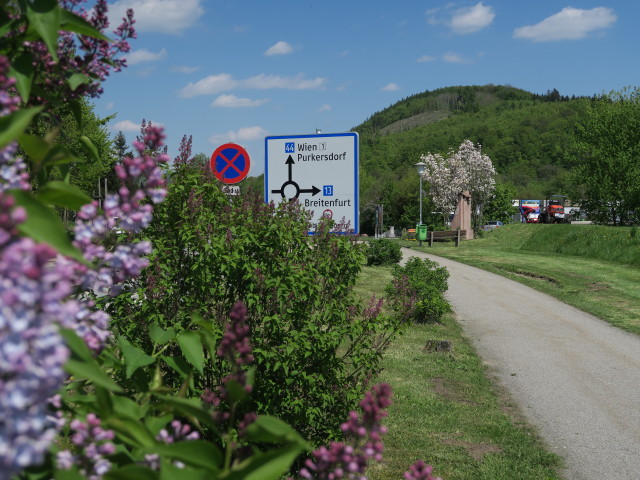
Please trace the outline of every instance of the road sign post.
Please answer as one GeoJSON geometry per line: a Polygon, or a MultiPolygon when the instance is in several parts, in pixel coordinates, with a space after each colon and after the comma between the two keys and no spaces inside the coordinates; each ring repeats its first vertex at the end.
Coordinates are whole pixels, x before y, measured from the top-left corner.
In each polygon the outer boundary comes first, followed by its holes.
{"type": "Polygon", "coordinates": [[[359,181],[359,146],[357,133],[278,136],[265,137],[265,202],[279,202],[297,200],[304,208],[313,212],[309,234],[313,234],[321,218],[331,218],[334,222],[336,231],[346,230],[355,234],[359,234],[359,197],[358,193],[359,181]]]}

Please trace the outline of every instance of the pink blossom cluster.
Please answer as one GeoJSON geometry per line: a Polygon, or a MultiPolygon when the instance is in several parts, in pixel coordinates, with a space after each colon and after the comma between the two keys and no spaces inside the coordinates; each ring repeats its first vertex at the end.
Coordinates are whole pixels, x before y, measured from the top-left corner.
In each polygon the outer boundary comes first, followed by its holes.
{"type": "MultiPolygon", "coordinates": [[[[73,245],[79,249],[91,266],[80,263],[72,259],[60,256],[57,263],[73,271],[78,286],[84,291],[90,291],[98,295],[117,295],[121,290],[123,282],[136,277],[148,264],[147,256],[151,251],[151,243],[144,241],[133,243],[119,243],[111,250],[103,242],[116,231],[137,232],[147,227],[152,220],[153,204],[162,201],[166,195],[165,183],[159,163],[165,163],[168,159],[165,154],[154,158],[145,153],[150,148],[159,148],[164,138],[162,131],[155,126],[145,138],[145,143],[134,143],[139,156],[135,158],[124,158],[122,165],[116,165],[116,173],[123,183],[117,193],[108,195],[101,211],[96,201],[82,207],[76,218],[73,245]]],[[[100,351],[109,335],[107,330],[108,316],[101,311],[95,310],[92,302],[86,299],[79,309],[74,328],[92,350],[100,351]]]]}
{"type": "Polygon", "coordinates": [[[13,198],[0,193],[0,409],[0,480],[8,479],[27,466],[41,462],[57,431],[57,425],[49,416],[47,400],[55,394],[66,377],[63,367],[70,355],[58,331],[58,322],[73,323],[75,316],[74,304],[64,302],[73,289],[68,277],[53,264],[56,254],[55,249],[43,244],[36,244],[32,239],[18,237],[16,228],[26,217],[24,210],[14,206],[13,198]]]}
{"type": "Polygon", "coordinates": [[[422,460],[418,460],[410,467],[409,471],[405,472],[404,475],[405,480],[441,480],[441,477],[433,477],[431,474],[434,468],[430,465],[428,465],[422,460]]]}
{"type": "MultiPolygon", "coordinates": [[[[43,103],[52,97],[62,102],[86,96],[99,97],[103,91],[101,84],[112,70],[118,73],[126,64],[126,60],[117,56],[130,51],[128,40],[136,38],[133,15],[133,11],[129,9],[121,23],[113,33],[117,36],[113,42],[84,35],[79,35],[66,31],[59,32],[57,51],[57,60],[52,56],[43,41],[26,42],[23,46],[32,56],[33,67],[41,75],[44,94],[36,99],[37,103],[43,103]],[[90,81],[73,87],[68,84],[68,72],[80,72],[90,81]]],[[[107,0],[97,0],[92,10],[88,13],[82,6],[86,0],[61,0],[61,7],[82,17],[100,33],[104,33],[109,26],[107,0]]]]}
{"type": "Polygon", "coordinates": [[[196,440],[200,438],[200,435],[198,431],[193,429],[189,424],[184,424],[178,420],[174,420],[170,423],[171,429],[171,433],[166,429],[161,429],[156,439],[167,444],[171,444],[177,441],[190,440],[196,440]]]}
{"type": "Polygon", "coordinates": [[[456,206],[459,193],[468,190],[476,203],[481,203],[493,192],[495,184],[494,177],[496,172],[489,157],[481,153],[480,145],[476,146],[469,140],[465,140],[456,152],[450,152],[449,157],[445,158],[438,154],[429,153],[421,156],[420,160],[426,164],[423,179],[429,182],[429,193],[436,205],[444,212],[453,212],[456,206]]]}
{"type": "Polygon", "coordinates": [[[8,479],[27,466],[40,463],[56,434],[59,425],[49,414],[48,399],[54,395],[67,376],[63,368],[70,354],[58,331],[59,326],[75,329],[91,349],[100,350],[109,334],[107,330],[108,317],[104,312],[95,309],[93,303],[76,295],[78,286],[95,289],[102,287],[113,289],[114,284],[137,275],[148,262],[141,256],[151,251],[148,243],[118,245],[114,251],[108,251],[100,242],[107,235],[117,213],[119,228],[135,231],[145,227],[151,219],[152,208],[147,199],[158,202],[164,198],[164,179],[155,159],[143,153],[147,147],[158,148],[162,143],[162,131],[153,128],[143,144],[138,144],[139,158],[126,160],[119,173],[124,185],[118,194],[109,199],[104,212],[98,212],[95,205],[84,208],[76,225],[74,243],[95,266],[86,265],[60,255],[49,245],[36,243],[31,238],[19,236],[18,226],[27,219],[25,209],[15,206],[15,199],[6,193],[7,187],[28,188],[23,172],[5,153],[0,158],[0,213],[0,409],[3,413],[0,423],[0,480],[8,479]]]}
{"type": "Polygon", "coordinates": [[[70,425],[72,434],[71,439],[76,448],[77,453],[73,454],[69,449],[58,452],[56,459],[58,468],[66,470],[71,469],[75,464],[82,475],[86,476],[90,480],[99,480],[111,469],[111,464],[106,457],[115,453],[115,445],[110,441],[114,439],[114,431],[106,430],[101,427],[101,421],[95,414],[91,413],[86,416],[86,423],[74,418],[70,425]]]}
{"type": "MultiPolygon", "coordinates": [[[[10,189],[17,189],[26,190],[30,188],[26,171],[26,166],[21,158],[16,158],[17,142],[11,142],[0,150],[0,192],[10,189]]],[[[6,116],[17,110],[20,98],[12,92],[15,84],[15,78],[10,78],[8,74],[10,67],[9,61],[6,56],[0,55],[0,117],[6,116]]]]}
{"type": "Polygon", "coordinates": [[[323,446],[312,452],[313,459],[308,459],[305,463],[305,467],[300,470],[300,475],[304,478],[309,479],[328,480],[341,479],[366,480],[366,471],[370,460],[382,461],[383,446],[381,436],[386,432],[386,428],[380,423],[387,414],[386,409],[391,403],[391,387],[386,384],[381,384],[374,387],[372,391],[367,393],[360,403],[361,415],[354,411],[350,412],[348,420],[341,427],[346,439],[344,442],[332,442],[329,447],[323,446]]]}
{"type": "MultiPolygon", "coordinates": [[[[246,324],[247,312],[246,306],[240,300],[232,308],[230,315],[230,321],[227,325],[226,329],[217,352],[218,357],[228,360],[231,365],[232,372],[223,378],[220,385],[214,390],[206,389],[201,398],[206,403],[215,407],[220,407],[225,401],[230,407],[231,399],[230,391],[227,387],[230,382],[234,382],[242,387],[247,393],[251,393],[252,387],[248,380],[245,368],[248,364],[252,363],[254,359],[250,342],[250,327],[246,324]]],[[[213,413],[213,417],[221,426],[232,417],[229,412],[216,409],[213,413]]],[[[244,430],[254,417],[245,417],[244,430]]]]}
{"type": "MultiPolygon", "coordinates": [[[[174,420],[170,423],[171,431],[163,428],[156,437],[156,440],[166,444],[171,444],[180,441],[196,440],[200,438],[200,434],[197,430],[193,430],[189,424],[184,424],[178,420],[174,420]]],[[[157,454],[145,454],[145,465],[155,471],[160,471],[160,456],[157,454]]],[[[174,465],[180,468],[184,467],[183,463],[175,461],[174,465]]]]}

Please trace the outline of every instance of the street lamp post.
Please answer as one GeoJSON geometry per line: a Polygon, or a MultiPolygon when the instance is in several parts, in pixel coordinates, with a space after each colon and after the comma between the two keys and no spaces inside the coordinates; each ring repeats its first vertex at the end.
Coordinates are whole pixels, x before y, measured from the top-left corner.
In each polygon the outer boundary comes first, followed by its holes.
{"type": "MultiPolygon", "coordinates": [[[[423,175],[426,165],[427,164],[423,162],[419,162],[415,164],[420,178],[420,184],[419,207],[419,214],[420,216],[419,221],[419,225],[423,225],[422,206],[422,200],[423,194],[422,185],[423,175]]],[[[422,246],[422,241],[420,238],[419,242],[419,246],[422,246]]]]}

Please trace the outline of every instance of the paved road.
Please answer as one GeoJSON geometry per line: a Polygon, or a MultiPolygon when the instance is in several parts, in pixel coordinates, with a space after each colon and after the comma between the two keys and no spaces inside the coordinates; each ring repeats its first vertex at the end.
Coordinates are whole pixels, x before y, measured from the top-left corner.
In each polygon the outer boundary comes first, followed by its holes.
{"type": "Polygon", "coordinates": [[[496,275],[440,257],[404,249],[405,259],[409,256],[427,257],[446,267],[450,272],[448,297],[468,338],[472,341],[482,359],[489,365],[520,407],[530,423],[537,427],[551,450],[562,456],[567,464],[563,476],[568,480],[640,480],[640,337],[619,330],[594,317],[523,285],[496,275]]]}

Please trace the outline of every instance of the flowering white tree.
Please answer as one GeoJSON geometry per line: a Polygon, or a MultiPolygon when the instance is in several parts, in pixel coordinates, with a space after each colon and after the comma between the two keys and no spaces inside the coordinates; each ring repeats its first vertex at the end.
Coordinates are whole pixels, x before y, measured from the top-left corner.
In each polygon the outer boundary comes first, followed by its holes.
{"type": "Polygon", "coordinates": [[[439,154],[428,153],[419,157],[426,165],[423,175],[423,179],[429,182],[429,193],[436,205],[444,212],[451,212],[455,209],[459,193],[466,190],[471,193],[472,203],[472,215],[475,223],[479,212],[494,190],[495,184],[494,176],[496,172],[489,157],[482,154],[480,145],[475,145],[469,140],[464,140],[456,152],[451,151],[448,157],[444,158],[439,154]]]}

